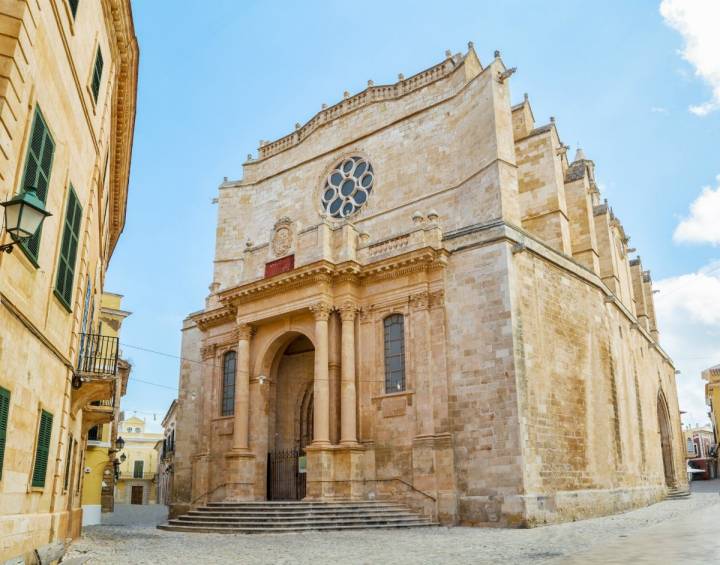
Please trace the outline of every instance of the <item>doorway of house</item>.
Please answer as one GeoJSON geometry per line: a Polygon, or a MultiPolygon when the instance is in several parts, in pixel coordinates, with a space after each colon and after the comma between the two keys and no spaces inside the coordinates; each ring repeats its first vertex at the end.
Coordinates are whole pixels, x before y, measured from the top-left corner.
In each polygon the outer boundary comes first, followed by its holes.
{"type": "Polygon", "coordinates": [[[313,344],[307,337],[300,335],[290,342],[281,355],[277,368],[273,415],[270,419],[270,441],[267,465],[267,500],[302,500],[306,494],[306,446],[312,442],[313,432],[313,396],[314,350],[313,344]]]}
{"type": "Polygon", "coordinates": [[[131,504],[136,504],[143,505],[143,486],[131,486],[131,504]]]}

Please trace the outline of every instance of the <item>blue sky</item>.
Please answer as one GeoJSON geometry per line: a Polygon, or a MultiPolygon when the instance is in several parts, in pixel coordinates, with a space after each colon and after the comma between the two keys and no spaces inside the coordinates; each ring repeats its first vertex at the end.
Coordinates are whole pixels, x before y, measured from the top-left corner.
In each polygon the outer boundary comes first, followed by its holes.
{"type": "Polygon", "coordinates": [[[720,257],[717,240],[672,237],[680,220],[694,221],[689,210],[704,186],[718,186],[720,110],[700,116],[687,109],[714,99],[713,81],[696,74],[703,60],[682,58],[685,41],[682,11],[663,18],[656,2],[527,1],[523,2],[332,2],[192,2],[145,0],[132,2],[140,51],[138,105],[126,227],[111,263],[105,289],[124,294],[124,307],[133,312],[122,327],[123,352],[134,366],[123,409],[158,423],[177,392],[181,319],[202,307],[211,281],[216,208],[211,202],[223,177],[240,178],[246,154],[255,154],[259,139],[276,139],[312,117],[322,104],[341,100],[344,89],[356,94],[371,78],[378,84],[395,82],[398,72],[408,76],[441,61],[446,49],[464,52],[470,39],[484,63],[499,49],[506,65],[519,68],[510,83],[515,102],[527,91],[539,126],[555,116],[561,137],[574,154],[578,142],[595,163],[600,186],[661,290],[671,288],[672,300],[659,304],[662,336],[668,335],[670,351],[681,371],[681,409],[690,406],[692,421],[704,421],[697,371],[720,361],[720,311],[707,314],[704,301],[688,311],[686,295],[694,296],[698,277],[711,286],[704,289],[720,303],[720,279],[706,273],[720,257]],[[150,354],[139,347],[170,355],[150,354]]]}

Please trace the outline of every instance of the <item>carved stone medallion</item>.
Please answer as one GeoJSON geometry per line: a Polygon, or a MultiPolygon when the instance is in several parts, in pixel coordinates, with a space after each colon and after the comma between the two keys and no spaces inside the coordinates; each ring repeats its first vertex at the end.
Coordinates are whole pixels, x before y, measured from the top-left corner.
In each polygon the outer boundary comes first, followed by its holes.
{"type": "Polygon", "coordinates": [[[292,221],[288,217],[283,217],[274,225],[274,234],[272,240],[272,249],[276,256],[284,256],[290,251],[293,242],[292,221]]]}

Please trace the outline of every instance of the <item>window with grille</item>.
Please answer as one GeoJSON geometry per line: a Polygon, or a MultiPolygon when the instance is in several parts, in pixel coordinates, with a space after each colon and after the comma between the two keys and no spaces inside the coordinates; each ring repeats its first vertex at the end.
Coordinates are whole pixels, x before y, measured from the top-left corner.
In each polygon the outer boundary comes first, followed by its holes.
{"type": "Polygon", "coordinates": [[[135,461],[134,463],[134,467],[133,478],[138,478],[142,479],[143,477],[143,473],[144,461],[135,461]]]}
{"type": "MultiPolygon", "coordinates": [[[[39,108],[36,106],[25,162],[25,166],[20,191],[24,192],[29,187],[33,187],[36,191],[38,197],[44,204],[47,200],[49,184],[54,152],[54,142],[39,108]]],[[[36,266],[39,254],[42,225],[33,236],[23,242],[20,247],[36,266]]]]}
{"type": "Polygon", "coordinates": [[[53,415],[42,409],[40,421],[35,457],[35,462],[32,477],[32,487],[44,487],[46,478],[47,467],[49,458],[50,443],[52,431],[52,427],[53,415]]]}
{"type": "Polygon", "coordinates": [[[103,67],[104,64],[102,54],[99,46],[96,53],[95,63],[93,69],[92,79],[91,84],[91,89],[93,96],[94,101],[97,102],[100,90],[103,67]]]}
{"type": "Polygon", "coordinates": [[[222,398],[222,416],[234,415],[235,389],[236,361],[236,352],[230,351],[224,355],[223,362],[223,375],[222,398]]]}
{"type": "Polygon", "coordinates": [[[7,434],[10,402],[10,391],[1,387],[0,388],[0,479],[2,479],[2,474],[4,457],[7,434]]]}
{"type": "Polygon", "coordinates": [[[70,186],[67,208],[65,217],[55,289],[55,293],[66,308],[71,310],[73,288],[77,251],[80,233],[82,210],[80,203],[72,186],[70,186]]]}
{"type": "Polygon", "coordinates": [[[385,368],[385,392],[389,393],[405,391],[405,368],[404,345],[404,320],[402,315],[398,314],[393,314],[384,319],[383,326],[384,324],[385,368]]]}

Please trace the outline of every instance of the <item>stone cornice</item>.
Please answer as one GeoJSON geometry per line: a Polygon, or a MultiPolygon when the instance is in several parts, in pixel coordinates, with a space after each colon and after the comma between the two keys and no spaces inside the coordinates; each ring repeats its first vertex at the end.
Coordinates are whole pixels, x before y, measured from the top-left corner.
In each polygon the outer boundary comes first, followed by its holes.
{"type": "Polygon", "coordinates": [[[443,268],[446,264],[448,254],[445,250],[432,248],[428,246],[363,266],[353,260],[337,264],[322,260],[267,279],[263,279],[235,287],[219,293],[218,298],[226,306],[209,312],[205,312],[193,317],[201,328],[205,325],[212,325],[221,319],[230,317],[232,311],[229,305],[246,303],[320,282],[330,285],[336,282],[355,280],[359,284],[403,276],[409,273],[443,268]]]}
{"type": "Polygon", "coordinates": [[[109,21],[110,39],[114,40],[117,54],[117,76],[113,93],[111,135],[110,145],[112,149],[110,164],[111,169],[110,180],[110,256],[124,227],[125,221],[136,108],[139,49],[134,30],[130,0],[105,0],[104,4],[106,17],[109,21]]]}
{"type": "Polygon", "coordinates": [[[408,78],[402,78],[396,83],[389,85],[376,85],[369,84],[367,88],[354,96],[348,97],[334,105],[323,109],[312,117],[308,122],[291,133],[275,141],[267,143],[262,143],[258,149],[258,162],[271,157],[299,144],[321,126],[358,109],[374,103],[398,98],[445,78],[464,64],[465,58],[457,55],[445,59],[440,63],[408,78]]]}
{"type": "Polygon", "coordinates": [[[198,312],[188,318],[192,319],[203,332],[210,327],[222,324],[235,319],[235,312],[230,306],[224,306],[211,310],[198,312]]]}

